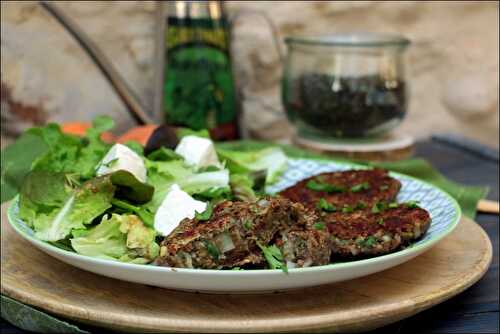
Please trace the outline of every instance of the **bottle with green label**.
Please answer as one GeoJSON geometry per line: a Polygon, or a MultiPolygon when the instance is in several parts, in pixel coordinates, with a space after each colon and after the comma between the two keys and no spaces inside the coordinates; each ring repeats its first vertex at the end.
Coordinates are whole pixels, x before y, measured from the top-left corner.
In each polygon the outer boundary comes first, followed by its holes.
{"type": "Polygon", "coordinates": [[[236,92],[231,68],[229,25],[223,13],[223,7],[220,1],[168,1],[167,6],[167,12],[165,36],[165,67],[163,81],[163,109],[166,122],[171,125],[188,127],[195,130],[208,129],[212,137],[219,140],[229,140],[238,138],[237,109],[236,92]]]}

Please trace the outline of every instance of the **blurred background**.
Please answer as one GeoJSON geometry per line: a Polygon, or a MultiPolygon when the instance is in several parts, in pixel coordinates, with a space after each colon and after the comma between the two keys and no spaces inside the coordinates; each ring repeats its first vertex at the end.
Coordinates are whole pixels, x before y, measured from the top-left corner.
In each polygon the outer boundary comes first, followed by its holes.
{"type": "MultiPolygon", "coordinates": [[[[263,10],[275,22],[281,36],[308,34],[323,34],[347,31],[371,31],[403,34],[413,42],[407,53],[407,75],[410,86],[409,113],[397,131],[421,138],[437,133],[457,133],[497,148],[499,144],[499,110],[498,106],[499,76],[499,2],[400,2],[362,1],[317,2],[227,1],[226,6],[229,15],[244,9],[263,10]]],[[[3,1],[1,5],[1,126],[2,146],[25,128],[50,121],[90,121],[95,115],[106,114],[116,119],[119,131],[133,126],[134,122],[107,81],[73,38],[36,2],[3,1]]],[[[58,7],[74,19],[108,56],[149,110],[153,108],[155,97],[155,63],[156,5],[154,1],[73,2],[57,2],[58,7]]],[[[290,140],[291,129],[284,115],[280,93],[281,65],[267,28],[260,16],[247,16],[239,19],[233,29],[234,37],[232,45],[234,74],[243,87],[243,125],[250,137],[285,142],[290,140]]]]}

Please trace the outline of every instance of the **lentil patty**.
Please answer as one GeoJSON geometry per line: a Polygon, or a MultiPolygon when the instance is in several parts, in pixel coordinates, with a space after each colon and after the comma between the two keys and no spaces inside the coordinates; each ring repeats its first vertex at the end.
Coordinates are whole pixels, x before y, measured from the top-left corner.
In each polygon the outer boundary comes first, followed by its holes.
{"type": "Polygon", "coordinates": [[[332,256],[337,257],[357,258],[380,255],[392,252],[420,238],[427,230],[431,221],[430,215],[426,210],[416,207],[401,204],[395,208],[387,209],[378,213],[374,213],[369,210],[359,210],[352,213],[347,213],[337,212],[325,214],[322,218],[326,224],[328,229],[331,234],[332,248],[332,256]]]}
{"type": "Polygon", "coordinates": [[[315,207],[321,198],[338,208],[346,206],[353,207],[361,203],[367,206],[371,206],[378,202],[389,202],[394,200],[401,187],[401,183],[397,180],[389,176],[387,171],[380,169],[370,169],[368,170],[353,170],[338,172],[324,173],[308,178],[297,183],[297,184],[282,191],[280,195],[295,202],[301,203],[309,207],[315,207]],[[330,191],[324,191],[311,189],[310,183],[311,181],[321,185],[331,185],[336,189],[325,189],[330,191]]]}
{"type": "Polygon", "coordinates": [[[185,219],[180,224],[161,244],[160,255],[155,264],[177,267],[214,269],[243,266],[249,264],[265,266],[265,260],[260,246],[266,247],[274,244],[281,249],[284,260],[294,266],[323,265],[329,262],[331,249],[328,230],[318,230],[312,226],[318,221],[318,216],[314,210],[307,209],[299,203],[295,203],[287,199],[267,197],[253,202],[241,202],[223,201],[214,207],[211,217],[204,222],[197,219],[185,219]]]}

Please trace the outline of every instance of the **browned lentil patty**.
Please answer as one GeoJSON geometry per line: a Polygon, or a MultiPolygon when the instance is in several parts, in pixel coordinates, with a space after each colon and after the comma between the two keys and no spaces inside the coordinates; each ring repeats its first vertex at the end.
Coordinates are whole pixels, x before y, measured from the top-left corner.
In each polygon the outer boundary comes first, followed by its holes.
{"type": "Polygon", "coordinates": [[[394,201],[401,187],[401,182],[389,176],[387,171],[380,169],[369,170],[353,170],[321,174],[308,178],[281,192],[280,195],[317,210],[321,221],[326,224],[331,235],[332,256],[353,259],[386,254],[394,251],[421,237],[430,224],[430,216],[424,209],[402,205],[377,212],[371,212],[372,207],[380,203],[389,203],[394,201]],[[324,191],[318,190],[325,184],[334,186],[333,191],[324,191]],[[310,181],[314,181],[320,188],[307,186],[310,181]],[[329,210],[322,210],[320,200],[329,210]]]}
{"type": "Polygon", "coordinates": [[[352,170],[339,172],[323,173],[303,180],[281,192],[280,195],[291,200],[305,205],[311,207],[315,207],[319,200],[323,198],[328,202],[337,207],[350,206],[355,206],[359,203],[363,203],[367,206],[371,206],[377,202],[386,201],[393,201],[396,197],[401,187],[401,183],[397,180],[389,176],[387,171],[380,169],[370,169],[368,170],[352,170]],[[330,192],[314,190],[307,186],[310,181],[334,186],[339,189],[330,192]]]}
{"type": "Polygon", "coordinates": [[[338,212],[324,214],[322,218],[326,225],[331,235],[332,247],[332,253],[334,257],[339,257],[356,258],[380,255],[392,252],[400,248],[421,237],[427,230],[430,224],[431,220],[429,213],[425,210],[417,207],[408,207],[404,204],[400,204],[397,208],[392,208],[376,213],[374,213],[369,210],[359,210],[349,214],[338,212]]]}
{"type": "Polygon", "coordinates": [[[276,244],[282,251],[285,260],[294,266],[323,265],[329,262],[331,250],[328,230],[319,230],[313,227],[318,218],[314,210],[307,209],[299,203],[295,203],[285,198],[275,198],[267,197],[254,202],[241,202],[223,201],[214,207],[211,217],[206,221],[201,221],[197,219],[185,219],[180,224],[161,244],[160,256],[155,263],[159,265],[177,267],[215,269],[245,266],[249,264],[265,266],[266,261],[258,244],[265,246],[276,244]]]}

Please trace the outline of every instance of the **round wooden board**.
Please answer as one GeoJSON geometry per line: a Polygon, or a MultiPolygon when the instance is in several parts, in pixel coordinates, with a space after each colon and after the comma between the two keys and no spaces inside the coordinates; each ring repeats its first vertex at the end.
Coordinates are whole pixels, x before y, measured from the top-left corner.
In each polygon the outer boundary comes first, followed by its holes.
{"type": "Polygon", "coordinates": [[[488,268],[492,257],[491,242],[480,226],[468,219],[463,219],[454,232],[429,251],[411,261],[380,273],[354,280],[330,285],[282,293],[253,295],[214,295],[174,291],[115,280],[83,271],[52,258],[31,246],[15,234],[6,221],[5,207],[2,208],[1,255],[1,293],[54,314],[80,322],[124,331],[147,332],[262,332],[308,331],[349,332],[374,329],[416,314],[461,292],[479,280],[488,268]]]}

